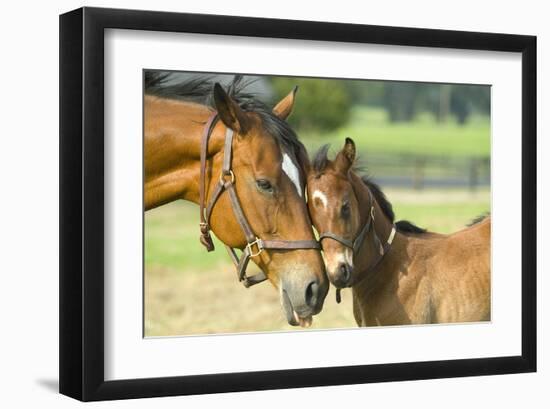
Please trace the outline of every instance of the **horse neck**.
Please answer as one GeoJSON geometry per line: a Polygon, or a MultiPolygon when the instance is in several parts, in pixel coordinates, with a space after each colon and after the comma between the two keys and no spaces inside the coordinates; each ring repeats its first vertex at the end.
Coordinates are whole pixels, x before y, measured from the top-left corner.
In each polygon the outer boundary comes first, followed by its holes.
{"type": "MultiPolygon", "coordinates": [[[[150,209],[180,199],[188,200],[198,204],[199,198],[200,158],[200,148],[206,123],[212,112],[208,107],[192,103],[167,100],[151,97],[145,97],[145,141],[144,145],[145,155],[145,208],[150,209]]],[[[225,127],[220,120],[213,130],[209,138],[207,158],[207,169],[211,169],[213,165],[213,160],[223,149],[225,127]]],[[[206,179],[211,179],[210,171],[206,179]]]]}

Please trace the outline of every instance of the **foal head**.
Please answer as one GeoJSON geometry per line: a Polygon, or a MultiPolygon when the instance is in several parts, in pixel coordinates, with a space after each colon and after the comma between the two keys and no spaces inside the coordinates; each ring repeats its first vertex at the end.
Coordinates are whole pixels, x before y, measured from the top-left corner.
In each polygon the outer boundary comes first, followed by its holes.
{"type": "MultiPolygon", "coordinates": [[[[359,191],[362,181],[352,170],[356,154],[355,144],[350,138],[346,138],[345,145],[333,161],[327,158],[328,144],[320,149],[308,173],[308,202],[309,210],[314,226],[321,236],[328,232],[345,240],[351,244],[356,239],[365,223],[369,208],[373,203],[373,198],[369,195],[365,197],[361,197],[365,193],[359,191]],[[369,205],[363,212],[359,205],[359,199],[363,203],[368,200],[369,205]]],[[[322,240],[322,245],[325,257],[326,268],[329,279],[338,288],[350,286],[356,279],[357,272],[354,268],[354,258],[353,249],[337,240],[327,238],[322,240]]]]}
{"type": "MultiPolygon", "coordinates": [[[[214,88],[214,106],[223,124],[234,131],[232,167],[238,198],[246,218],[256,236],[264,240],[315,240],[305,200],[305,165],[309,162],[305,149],[285,120],[292,110],[296,89],[284,98],[271,110],[267,110],[253,101],[238,101],[217,84],[214,88]]],[[[312,316],[321,310],[328,288],[328,284],[320,251],[316,249],[297,249],[275,250],[268,249],[260,253],[252,259],[264,272],[275,287],[279,290],[281,303],[289,323],[295,325],[309,326],[312,316]]],[[[225,243],[233,247],[243,248],[247,243],[232,209],[228,195],[224,194],[213,208],[211,219],[211,226],[218,237],[225,243]]],[[[211,190],[217,181],[221,160],[213,163],[211,190]]]]}

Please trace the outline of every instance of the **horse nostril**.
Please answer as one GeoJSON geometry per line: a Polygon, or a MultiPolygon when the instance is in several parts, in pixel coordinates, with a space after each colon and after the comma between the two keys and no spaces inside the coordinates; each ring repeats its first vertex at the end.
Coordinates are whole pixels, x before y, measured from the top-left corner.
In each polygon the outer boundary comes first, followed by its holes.
{"type": "Polygon", "coordinates": [[[344,283],[348,283],[348,282],[351,277],[351,268],[347,263],[344,263],[340,264],[339,268],[341,276],[341,280],[340,281],[344,283]]]}
{"type": "Polygon", "coordinates": [[[319,285],[317,281],[313,281],[308,285],[306,289],[305,300],[307,305],[311,307],[315,307],[317,303],[319,290],[319,285]]]}

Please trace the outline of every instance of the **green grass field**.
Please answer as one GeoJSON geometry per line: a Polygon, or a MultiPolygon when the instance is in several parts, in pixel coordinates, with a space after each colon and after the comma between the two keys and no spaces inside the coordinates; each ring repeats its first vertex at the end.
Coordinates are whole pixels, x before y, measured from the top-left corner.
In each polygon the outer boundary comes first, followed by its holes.
{"type": "Polygon", "coordinates": [[[453,121],[448,121],[440,124],[435,122],[428,114],[419,115],[413,122],[401,123],[389,123],[385,110],[369,107],[355,107],[348,125],[336,131],[328,133],[309,132],[305,131],[299,132],[299,136],[311,151],[326,143],[330,143],[334,149],[338,149],[342,146],[345,137],[353,138],[357,146],[358,151],[367,154],[371,153],[384,154],[403,154],[465,156],[485,157],[490,155],[490,122],[488,117],[473,116],[468,123],[462,126],[453,121]]]}

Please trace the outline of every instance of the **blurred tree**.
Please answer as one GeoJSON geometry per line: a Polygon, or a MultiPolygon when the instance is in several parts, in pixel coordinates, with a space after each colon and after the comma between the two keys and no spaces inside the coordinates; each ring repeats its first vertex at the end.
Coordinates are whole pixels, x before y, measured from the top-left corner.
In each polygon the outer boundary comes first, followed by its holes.
{"type": "Polygon", "coordinates": [[[451,113],[460,125],[465,124],[472,113],[477,112],[486,115],[490,113],[490,88],[486,86],[455,84],[437,84],[394,82],[384,83],[384,107],[388,112],[390,121],[395,122],[412,120],[415,114],[421,112],[431,112],[438,122],[445,122],[451,113]]]}
{"type": "Polygon", "coordinates": [[[384,103],[385,107],[388,112],[390,121],[393,122],[408,121],[412,120],[416,112],[420,110],[419,102],[422,89],[426,85],[418,83],[396,82],[391,82],[385,83],[384,92],[384,103]]]}
{"type": "Polygon", "coordinates": [[[439,104],[436,117],[439,122],[444,122],[446,121],[451,109],[452,85],[446,84],[442,84],[438,86],[439,90],[438,95],[439,93],[439,104]]]}
{"type": "Polygon", "coordinates": [[[344,81],[330,81],[319,79],[310,79],[279,77],[271,77],[271,84],[273,89],[274,101],[278,101],[288,94],[296,84],[299,88],[296,103],[294,107],[293,112],[289,119],[290,123],[300,129],[314,129],[328,131],[336,129],[346,124],[350,117],[352,104],[352,100],[349,90],[344,81]]]}
{"type": "Polygon", "coordinates": [[[464,92],[464,87],[460,87],[453,89],[451,96],[450,107],[458,122],[461,125],[465,124],[469,115],[470,115],[472,109],[472,105],[467,96],[467,92],[464,92]]]}
{"type": "Polygon", "coordinates": [[[384,106],[384,95],[385,83],[382,81],[356,80],[344,80],[344,84],[350,96],[352,103],[355,105],[384,106]]]}
{"type": "Polygon", "coordinates": [[[298,85],[300,89],[294,112],[289,121],[295,126],[302,129],[314,129],[328,131],[336,129],[347,123],[353,106],[377,106],[385,109],[391,122],[412,121],[417,113],[430,112],[438,122],[443,123],[453,116],[459,124],[465,124],[472,113],[490,115],[490,87],[482,85],[454,84],[442,84],[413,82],[366,80],[335,80],[271,77],[268,81],[273,91],[273,98],[277,101],[286,96],[294,86],[298,85]]]}
{"type": "Polygon", "coordinates": [[[452,112],[456,117],[459,124],[465,124],[470,114],[475,111],[485,114],[490,114],[490,88],[486,86],[462,85],[460,86],[453,86],[451,95],[450,106],[452,112]]]}

